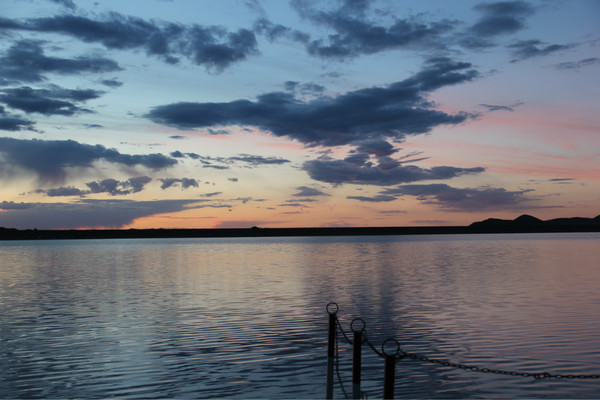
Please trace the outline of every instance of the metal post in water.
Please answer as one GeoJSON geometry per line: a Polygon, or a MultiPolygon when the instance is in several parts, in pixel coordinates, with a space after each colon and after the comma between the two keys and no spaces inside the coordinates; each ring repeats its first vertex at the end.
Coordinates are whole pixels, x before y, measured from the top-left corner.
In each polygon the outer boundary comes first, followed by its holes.
{"type": "Polygon", "coordinates": [[[337,317],[336,315],[339,310],[339,306],[335,303],[332,302],[327,305],[326,309],[329,315],[328,340],[328,361],[327,368],[326,399],[333,399],[334,366],[335,360],[336,325],[336,321],[337,317]]]}
{"type": "Polygon", "coordinates": [[[386,355],[385,358],[384,384],[384,388],[383,399],[394,399],[395,372],[395,364],[396,360],[394,355],[386,355]]]}
{"type": "Polygon", "coordinates": [[[350,328],[354,332],[353,343],[353,389],[352,391],[353,395],[353,399],[361,399],[361,352],[363,339],[362,338],[362,334],[365,328],[365,321],[360,318],[355,318],[351,323],[350,328]],[[354,325],[358,322],[357,326],[354,325]]]}
{"type": "Polygon", "coordinates": [[[394,399],[395,373],[396,356],[400,350],[400,346],[398,342],[394,339],[386,339],[382,344],[382,351],[385,357],[384,383],[383,398],[386,399],[394,399]],[[395,352],[390,354],[386,353],[385,347],[386,343],[391,342],[391,341],[395,342],[397,347],[395,352]]]}

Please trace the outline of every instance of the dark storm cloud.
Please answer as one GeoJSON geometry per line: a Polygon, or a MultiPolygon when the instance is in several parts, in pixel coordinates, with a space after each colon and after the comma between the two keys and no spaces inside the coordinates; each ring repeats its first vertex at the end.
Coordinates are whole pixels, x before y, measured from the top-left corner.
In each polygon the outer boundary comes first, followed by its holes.
{"type": "Polygon", "coordinates": [[[159,180],[162,182],[161,187],[163,190],[173,186],[181,186],[182,190],[192,187],[199,187],[198,180],[191,178],[165,178],[159,180]]]}
{"type": "MultiPolygon", "coordinates": [[[[306,48],[309,54],[329,59],[342,59],[354,57],[365,54],[372,54],[388,50],[407,48],[417,48],[422,49],[443,48],[441,36],[450,31],[454,24],[449,21],[444,21],[429,23],[420,22],[415,18],[395,19],[391,25],[383,26],[368,20],[365,14],[369,3],[362,1],[345,1],[338,9],[331,11],[319,11],[310,3],[303,0],[293,0],[292,4],[300,16],[316,24],[331,28],[334,32],[325,39],[305,40],[306,48]]],[[[271,36],[290,36],[290,31],[279,25],[275,25],[268,31],[271,36]]]]}
{"type": "Polygon", "coordinates": [[[79,57],[70,59],[45,56],[43,46],[42,48],[43,41],[21,40],[10,47],[0,59],[0,75],[8,82],[12,81],[17,82],[38,82],[44,80],[44,74],[51,73],[66,75],[86,73],[96,73],[111,72],[121,70],[119,66],[115,61],[99,57],[79,57]]]}
{"type": "Polygon", "coordinates": [[[320,159],[308,161],[303,164],[303,168],[313,180],[335,184],[362,184],[386,186],[416,181],[449,179],[467,174],[474,174],[483,172],[484,168],[479,167],[469,168],[461,168],[446,166],[438,166],[426,169],[412,165],[404,166],[399,162],[387,157],[379,158],[377,165],[361,154],[356,154],[341,160],[320,159]]]}
{"type": "Polygon", "coordinates": [[[205,27],[197,25],[187,26],[173,23],[150,21],[135,17],[126,16],[113,12],[108,14],[102,19],[93,19],[82,16],[64,14],[45,18],[37,18],[20,21],[3,20],[0,28],[68,35],[84,42],[101,44],[107,48],[123,50],[142,49],[149,55],[158,57],[168,63],[173,64],[179,61],[178,57],[183,56],[208,69],[219,72],[237,62],[245,60],[248,56],[258,53],[256,40],[253,32],[246,29],[240,29],[236,32],[229,32],[222,27],[214,26],[205,27]]]}
{"type": "Polygon", "coordinates": [[[299,191],[291,196],[298,197],[307,197],[326,196],[330,196],[330,195],[318,189],[305,186],[300,186],[295,189],[299,191]]]}
{"type": "Polygon", "coordinates": [[[544,56],[574,47],[571,45],[562,45],[556,44],[546,45],[538,40],[525,40],[523,41],[519,41],[513,44],[507,46],[511,51],[511,53],[514,58],[511,62],[516,62],[534,57],[544,56]]]}
{"type": "Polygon", "coordinates": [[[365,140],[386,137],[402,138],[406,135],[424,133],[441,124],[460,124],[472,116],[463,112],[452,115],[431,109],[432,104],[424,98],[429,92],[444,86],[470,81],[479,76],[469,63],[456,62],[447,58],[435,58],[427,61],[423,70],[408,79],[387,86],[361,89],[332,98],[321,97],[304,103],[287,92],[274,92],[260,95],[256,101],[238,100],[226,103],[202,103],[180,102],[155,107],[145,116],[154,122],[182,129],[205,128],[215,126],[233,125],[254,126],[268,131],[277,136],[287,136],[309,145],[342,145],[365,140]]]}
{"type": "Polygon", "coordinates": [[[118,200],[102,200],[82,199],[72,203],[25,203],[23,208],[14,207],[10,208],[10,201],[7,208],[3,208],[7,202],[0,203],[0,208],[9,211],[0,213],[0,226],[22,229],[65,229],[106,227],[107,228],[120,228],[133,222],[135,219],[165,213],[174,213],[190,208],[215,207],[229,207],[229,205],[224,205],[208,203],[199,203],[203,200],[168,200],[146,201],[118,200]]]}
{"type": "Polygon", "coordinates": [[[510,191],[503,188],[491,188],[487,187],[479,188],[455,188],[445,184],[431,184],[427,185],[406,185],[380,192],[385,195],[402,196],[406,195],[415,197],[423,203],[437,206],[444,211],[477,212],[483,210],[504,210],[508,208],[516,208],[521,207],[524,202],[532,201],[524,195],[532,190],[510,191]]]}
{"type": "Polygon", "coordinates": [[[6,176],[11,177],[17,174],[16,170],[24,170],[36,174],[41,182],[55,182],[64,180],[68,168],[90,168],[94,162],[101,160],[127,167],[141,166],[155,170],[168,168],[176,164],[178,160],[159,154],[137,155],[123,154],[114,149],[109,149],[101,145],[92,145],[82,144],[72,140],[62,140],[47,141],[35,139],[26,140],[0,137],[0,176],[6,176]]]}
{"type": "Polygon", "coordinates": [[[14,109],[18,109],[27,113],[37,113],[45,115],[65,115],[69,116],[83,112],[92,112],[89,110],[78,106],[74,102],[82,102],[100,97],[104,92],[89,89],[81,90],[73,90],[65,89],[55,86],[50,89],[35,89],[25,86],[23,87],[0,90],[0,102],[14,109]]]}
{"type": "Polygon", "coordinates": [[[575,62],[563,62],[555,65],[556,68],[562,70],[570,70],[579,69],[583,67],[595,65],[600,65],[600,58],[596,57],[592,57],[588,58],[575,62]]]}
{"type": "Polygon", "coordinates": [[[531,5],[523,1],[502,1],[504,2],[484,3],[475,6],[473,9],[481,13],[481,18],[464,33],[465,37],[461,41],[462,45],[469,48],[478,48],[494,46],[493,40],[496,36],[515,33],[521,30],[525,27],[525,23],[526,17],[532,15],[535,11],[531,5]]]}
{"type": "Polygon", "coordinates": [[[395,196],[383,195],[377,195],[372,197],[362,196],[348,196],[345,198],[350,199],[357,200],[363,202],[388,202],[393,201],[397,199],[395,196]]]}

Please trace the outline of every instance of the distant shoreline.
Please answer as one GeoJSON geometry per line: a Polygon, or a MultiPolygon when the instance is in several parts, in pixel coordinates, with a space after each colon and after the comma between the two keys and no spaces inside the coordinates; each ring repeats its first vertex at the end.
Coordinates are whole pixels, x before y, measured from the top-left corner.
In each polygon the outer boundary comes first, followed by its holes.
{"type": "Polygon", "coordinates": [[[549,223],[542,221],[538,222],[527,221],[527,223],[504,220],[488,220],[465,226],[396,227],[318,227],[296,228],[260,228],[220,229],[216,228],[210,229],[107,229],[73,230],[22,230],[6,228],[0,228],[0,240],[45,240],[68,239],[116,239],[139,238],[211,238],[244,237],[280,237],[303,236],[328,236],[415,235],[512,233],[541,233],[564,232],[600,232],[600,221],[597,219],[578,219],[579,223],[549,223]],[[583,224],[581,220],[589,221],[583,224]]]}

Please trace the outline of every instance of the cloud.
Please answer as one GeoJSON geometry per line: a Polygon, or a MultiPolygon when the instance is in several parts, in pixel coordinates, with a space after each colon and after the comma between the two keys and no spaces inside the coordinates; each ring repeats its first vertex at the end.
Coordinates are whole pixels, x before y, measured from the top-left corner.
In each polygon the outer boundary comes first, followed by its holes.
{"type": "Polygon", "coordinates": [[[587,66],[600,65],[600,58],[596,57],[590,57],[592,58],[588,58],[575,62],[563,62],[555,65],[555,68],[561,70],[570,70],[579,69],[587,66]]]}
{"type": "Polygon", "coordinates": [[[181,55],[198,65],[202,65],[211,70],[219,72],[237,62],[245,60],[248,56],[258,53],[256,40],[253,32],[246,29],[240,29],[235,32],[228,32],[225,28],[217,26],[184,25],[164,22],[150,21],[135,17],[122,15],[112,11],[102,19],[97,20],[81,16],[64,14],[51,17],[29,19],[22,21],[4,20],[4,29],[61,34],[71,36],[86,43],[99,43],[109,49],[129,50],[134,49],[144,49],[147,55],[156,56],[168,63],[173,64],[177,63],[181,55]]]}
{"type": "Polygon", "coordinates": [[[152,181],[152,178],[145,176],[131,178],[126,181],[120,181],[111,178],[100,181],[94,181],[86,183],[86,184],[90,190],[89,193],[107,193],[113,196],[118,195],[126,195],[139,192],[143,190],[146,184],[152,181]]]}
{"type": "Polygon", "coordinates": [[[548,181],[553,183],[563,185],[567,185],[572,184],[578,180],[574,178],[551,178],[553,179],[548,179],[548,181]]]}
{"type": "Polygon", "coordinates": [[[300,186],[295,189],[299,191],[291,196],[298,197],[306,197],[325,196],[330,196],[329,194],[325,193],[318,189],[305,186],[300,186]]]}
{"type": "Polygon", "coordinates": [[[366,12],[369,5],[363,1],[346,1],[338,9],[331,11],[317,11],[314,6],[303,0],[294,0],[292,4],[300,16],[316,24],[332,29],[334,33],[328,35],[326,39],[317,39],[311,40],[306,36],[302,36],[282,26],[265,23],[266,31],[270,38],[282,36],[304,42],[309,54],[328,59],[342,59],[351,58],[366,54],[372,54],[388,50],[412,48],[421,49],[443,48],[441,37],[453,28],[454,23],[450,21],[443,21],[428,23],[421,22],[415,17],[400,19],[395,18],[392,24],[388,26],[383,26],[367,19],[366,12]]]}
{"type": "Polygon", "coordinates": [[[155,170],[165,169],[176,164],[178,160],[159,154],[135,155],[123,154],[114,149],[109,149],[101,145],[92,145],[82,144],[72,140],[57,140],[49,141],[34,139],[29,140],[0,137],[0,177],[4,176],[10,178],[17,175],[19,169],[36,174],[39,180],[45,182],[59,182],[65,180],[67,169],[72,168],[90,168],[96,161],[105,161],[125,167],[141,166],[155,170]]]}
{"type": "Polygon", "coordinates": [[[51,1],[60,5],[64,7],[72,10],[76,9],[76,7],[75,3],[71,0],[51,0],[51,1]]]}
{"type": "Polygon", "coordinates": [[[238,156],[228,157],[229,162],[241,162],[250,164],[253,166],[274,164],[279,165],[291,162],[285,159],[274,157],[266,157],[246,154],[242,154],[238,156]]]}
{"type": "Polygon", "coordinates": [[[16,203],[12,201],[6,202],[8,201],[2,201],[0,204],[0,210],[6,210],[4,211],[13,210],[21,210],[28,209],[34,207],[34,205],[30,203],[26,203],[22,202],[20,203],[16,203]]]}
{"type": "Polygon", "coordinates": [[[195,153],[183,153],[180,151],[175,151],[170,153],[171,157],[178,158],[189,158],[200,161],[203,165],[204,168],[227,169],[229,165],[237,163],[249,164],[250,166],[254,167],[262,165],[278,165],[290,163],[290,161],[282,158],[274,157],[266,157],[257,155],[245,154],[240,154],[236,156],[228,157],[218,157],[202,156],[195,153]],[[215,163],[220,164],[226,164],[224,165],[215,165],[215,163]]]}
{"type": "Polygon", "coordinates": [[[573,45],[562,45],[556,44],[546,45],[539,40],[523,40],[507,46],[511,51],[512,56],[516,58],[510,61],[513,63],[535,57],[545,56],[556,52],[568,49],[573,47],[573,45]]]}
{"type": "Polygon", "coordinates": [[[388,142],[384,140],[376,139],[368,140],[356,143],[358,146],[356,150],[358,152],[376,156],[377,157],[389,156],[398,151],[398,149],[395,149],[393,145],[388,142]]]}
{"type": "Polygon", "coordinates": [[[46,195],[52,197],[75,196],[84,196],[91,192],[87,191],[83,191],[77,188],[73,187],[61,187],[57,188],[48,189],[45,193],[46,195]]]}
{"type": "Polygon", "coordinates": [[[72,203],[21,203],[21,208],[17,203],[7,202],[0,203],[0,209],[7,210],[6,212],[0,212],[0,226],[22,229],[65,229],[88,228],[120,228],[131,223],[136,219],[164,213],[175,213],[186,209],[206,207],[229,207],[227,206],[210,204],[202,204],[197,200],[163,200],[149,201],[81,199],[72,203]]]}
{"type": "Polygon", "coordinates": [[[18,82],[39,82],[44,80],[44,74],[49,73],[53,73],[65,75],[70,75],[86,73],[100,73],[118,71],[122,68],[114,61],[109,59],[98,57],[80,57],[68,59],[66,58],[48,57],[44,55],[44,50],[41,45],[45,43],[44,41],[25,40],[21,40],[10,47],[0,59],[0,76],[4,77],[9,83],[12,80],[18,82]]]}
{"type": "Polygon", "coordinates": [[[6,113],[4,107],[0,106],[0,130],[10,131],[33,130],[35,122],[25,119],[21,117],[6,113]]]}
{"type": "Polygon", "coordinates": [[[164,178],[159,180],[162,182],[161,189],[166,189],[173,186],[181,186],[182,190],[192,187],[199,187],[198,180],[191,178],[164,178]]]}
{"type": "Polygon", "coordinates": [[[348,196],[345,198],[350,199],[357,200],[363,202],[388,202],[393,201],[398,199],[394,196],[384,195],[377,195],[372,197],[362,196],[348,196]]]}
{"type": "Polygon", "coordinates": [[[290,92],[297,93],[303,95],[311,95],[316,96],[320,95],[325,91],[325,87],[321,85],[314,83],[301,83],[294,81],[285,81],[284,86],[285,90],[290,92]]]}
{"type": "Polygon", "coordinates": [[[515,33],[525,28],[525,19],[535,11],[531,5],[523,1],[502,1],[491,3],[482,3],[475,6],[474,10],[480,13],[481,17],[474,24],[468,28],[460,42],[464,47],[471,48],[480,48],[494,46],[492,39],[497,36],[515,33]]]}
{"type": "Polygon", "coordinates": [[[123,82],[119,81],[115,78],[111,78],[113,79],[105,79],[100,82],[101,83],[106,86],[109,87],[113,88],[117,88],[123,85],[123,82]]]}
{"type": "Polygon", "coordinates": [[[406,135],[426,133],[436,126],[444,124],[460,124],[472,116],[466,113],[450,114],[432,109],[433,104],[425,99],[425,95],[438,88],[470,81],[479,76],[469,63],[456,62],[446,58],[435,58],[427,61],[424,69],[408,79],[383,87],[372,87],[349,92],[334,98],[323,97],[305,102],[299,100],[289,93],[275,92],[260,95],[256,101],[237,100],[226,103],[203,103],[181,102],[154,107],[145,117],[154,122],[184,130],[229,125],[255,126],[278,136],[286,136],[306,144],[331,146],[348,144],[353,142],[390,137],[401,139],[406,135]]]}
{"type": "Polygon", "coordinates": [[[261,17],[254,24],[253,29],[257,34],[265,36],[270,42],[283,38],[296,42],[306,44],[310,39],[310,35],[304,32],[284,26],[280,24],[274,24],[265,17],[261,17]]]}
{"type": "Polygon", "coordinates": [[[447,166],[438,166],[426,169],[411,165],[406,166],[396,160],[386,157],[382,157],[375,163],[362,154],[355,154],[342,160],[324,159],[311,160],[304,163],[303,168],[309,175],[314,180],[335,184],[361,184],[387,186],[396,184],[426,180],[435,180],[448,179],[467,174],[474,174],[483,172],[484,168],[480,167],[468,168],[459,168],[447,166]]]}
{"type": "Polygon", "coordinates": [[[74,102],[82,102],[100,97],[103,92],[90,89],[69,90],[54,86],[50,89],[33,89],[24,85],[24,87],[0,90],[0,101],[10,107],[16,109],[29,113],[37,113],[45,115],[65,115],[70,116],[77,113],[92,111],[77,106],[74,102]]]}
{"type": "Polygon", "coordinates": [[[577,179],[573,178],[550,178],[552,179],[547,179],[551,182],[559,182],[570,181],[574,181],[577,179]]]}
{"type": "Polygon", "coordinates": [[[488,112],[497,111],[508,111],[513,112],[516,108],[517,107],[524,104],[523,102],[516,102],[516,103],[509,105],[503,106],[505,105],[498,105],[482,104],[478,104],[481,106],[487,108],[488,112]]]}
{"type": "Polygon", "coordinates": [[[485,210],[495,210],[518,209],[525,203],[532,200],[524,195],[533,190],[509,191],[503,188],[492,188],[488,187],[476,188],[457,188],[444,184],[429,184],[427,185],[405,185],[380,192],[385,195],[398,196],[414,196],[423,203],[436,206],[443,211],[477,212],[485,210]]]}

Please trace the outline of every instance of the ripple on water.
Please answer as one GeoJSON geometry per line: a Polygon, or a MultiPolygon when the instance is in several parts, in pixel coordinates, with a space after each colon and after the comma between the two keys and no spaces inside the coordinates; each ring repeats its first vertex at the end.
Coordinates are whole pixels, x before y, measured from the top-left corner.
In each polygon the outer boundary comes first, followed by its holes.
{"type": "MultiPolygon", "coordinates": [[[[330,301],[339,302],[341,325],[348,331],[353,317],[365,319],[370,340],[377,345],[389,337],[397,337],[405,351],[468,365],[514,371],[577,374],[600,373],[600,278],[595,260],[600,259],[599,235],[577,236],[497,236],[470,238],[461,237],[309,238],[274,238],[270,239],[74,241],[0,244],[0,398],[144,397],[215,398],[322,398],[325,384],[327,315],[324,306],[330,301]]],[[[576,398],[597,397],[599,381],[538,380],[469,372],[406,358],[397,364],[396,395],[404,398],[525,397],[576,398]]],[[[381,396],[383,361],[365,346],[363,350],[363,388],[372,398],[381,396]]],[[[352,350],[340,335],[340,371],[346,390],[350,391],[352,350]]],[[[344,397],[336,382],[335,397],[344,397]]]]}

